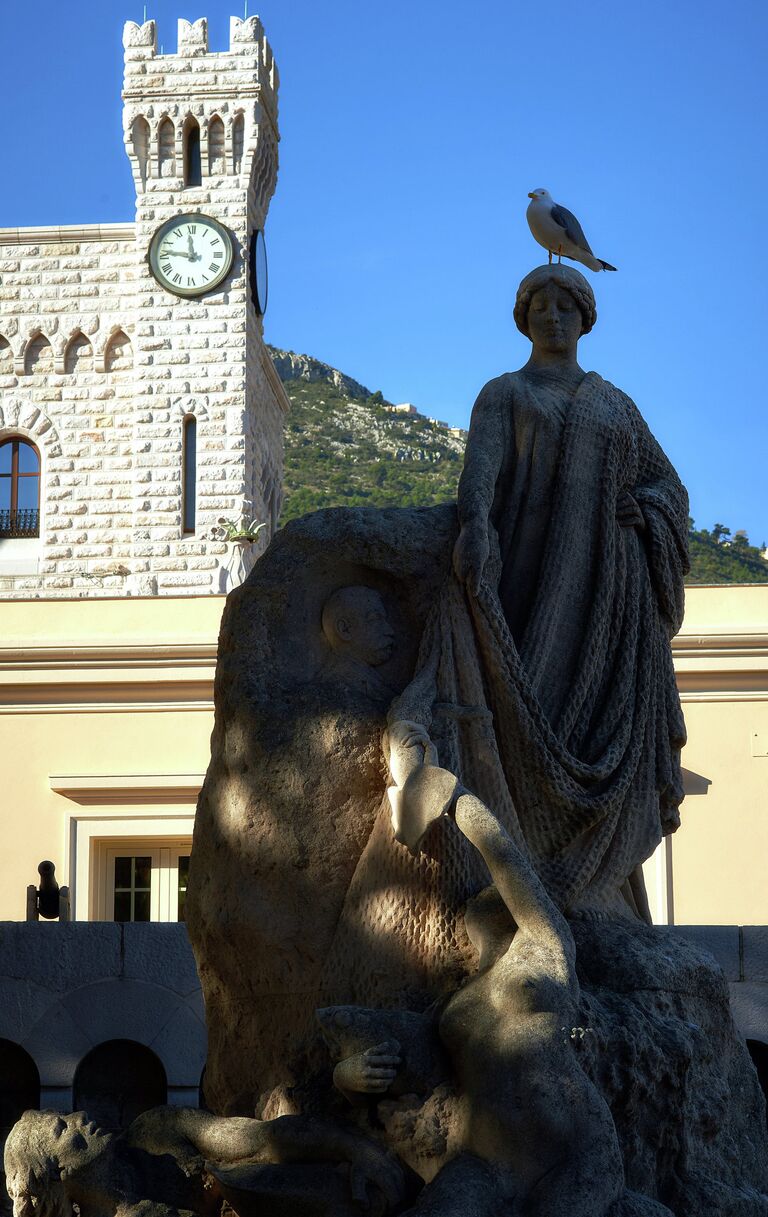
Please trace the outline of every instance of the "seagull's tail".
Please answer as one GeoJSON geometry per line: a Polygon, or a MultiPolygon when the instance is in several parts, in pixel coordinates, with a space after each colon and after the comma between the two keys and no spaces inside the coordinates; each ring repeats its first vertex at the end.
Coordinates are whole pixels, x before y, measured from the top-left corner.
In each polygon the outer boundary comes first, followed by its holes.
{"type": "Polygon", "coordinates": [[[603,260],[597,258],[603,271],[616,271],[617,268],[603,260]]]}

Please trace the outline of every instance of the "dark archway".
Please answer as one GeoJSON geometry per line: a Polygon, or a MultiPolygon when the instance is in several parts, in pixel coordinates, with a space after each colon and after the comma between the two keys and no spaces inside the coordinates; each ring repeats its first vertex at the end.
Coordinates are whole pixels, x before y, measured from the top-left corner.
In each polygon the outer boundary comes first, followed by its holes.
{"type": "Polygon", "coordinates": [[[5,1039],[0,1039],[0,1213],[10,1212],[9,1203],[5,1186],[5,1176],[2,1172],[2,1155],[6,1138],[12,1127],[26,1110],[40,1108],[40,1079],[37,1067],[31,1056],[20,1045],[5,1039]]]}
{"type": "Polygon", "coordinates": [[[766,1099],[767,1111],[767,1124],[768,1122],[768,1045],[760,1040],[747,1039],[746,1042],[750,1055],[755,1066],[760,1084],[766,1099]]]}
{"type": "Polygon", "coordinates": [[[131,1040],[117,1039],[100,1044],[89,1052],[78,1065],[73,1084],[73,1105],[75,1110],[83,1110],[102,1127],[113,1129],[125,1128],[141,1113],[153,1107],[165,1104],[167,1100],[167,1080],[164,1068],[157,1056],[146,1046],[131,1040]]]}

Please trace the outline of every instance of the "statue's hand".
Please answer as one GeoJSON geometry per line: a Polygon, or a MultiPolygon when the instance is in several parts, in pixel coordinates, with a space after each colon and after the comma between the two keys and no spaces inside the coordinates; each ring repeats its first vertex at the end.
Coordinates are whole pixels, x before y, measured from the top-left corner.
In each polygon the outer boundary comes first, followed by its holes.
{"type": "Polygon", "coordinates": [[[356,1138],[354,1150],[350,1154],[350,1187],[353,1200],[373,1217],[381,1217],[401,1203],[405,1194],[405,1178],[402,1168],[395,1157],[376,1142],[361,1138],[356,1138]]]}
{"type": "Polygon", "coordinates": [[[619,493],[616,506],[616,518],[621,527],[630,528],[635,528],[641,531],[645,528],[645,522],[641,508],[630,492],[625,490],[619,493]]]}
{"type": "Polygon", "coordinates": [[[380,1094],[385,1092],[394,1080],[402,1063],[399,1053],[400,1046],[397,1041],[391,1040],[379,1044],[363,1052],[347,1058],[337,1064],[333,1076],[334,1085],[343,1092],[367,1094],[380,1094]]]}
{"type": "Polygon", "coordinates": [[[476,595],[478,591],[480,582],[490,551],[487,522],[483,521],[463,525],[456,542],[453,553],[453,566],[456,577],[476,595]]]}

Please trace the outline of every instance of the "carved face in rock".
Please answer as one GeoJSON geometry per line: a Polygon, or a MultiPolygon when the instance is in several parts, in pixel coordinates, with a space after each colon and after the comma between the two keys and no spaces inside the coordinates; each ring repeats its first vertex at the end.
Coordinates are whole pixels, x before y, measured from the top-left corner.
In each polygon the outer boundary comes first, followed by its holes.
{"type": "Polygon", "coordinates": [[[9,1133],[5,1150],[5,1167],[8,1191],[14,1202],[14,1217],[24,1217],[28,1212],[58,1214],[63,1191],[62,1185],[67,1178],[91,1167],[105,1154],[114,1140],[113,1134],[101,1129],[82,1112],[65,1115],[48,1111],[27,1111],[9,1133]]]}
{"type": "Polygon", "coordinates": [[[350,586],[334,592],[324,606],[322,616],[322,629],[327,641],[335,653],[371,667],[381,666],[391,657],[394,646],[394,632],[389,622],[383,602],[378,592],[362,586],[350,586]]]}
{"type": "Polygon", "coordinates": [[[566,354],[575,350],[583,329],[582,313],[573,295],[555,282],[549,282],[534,293],[528,309],[527,320],[528,329],[534,348],[553,354],[566,354]]]}

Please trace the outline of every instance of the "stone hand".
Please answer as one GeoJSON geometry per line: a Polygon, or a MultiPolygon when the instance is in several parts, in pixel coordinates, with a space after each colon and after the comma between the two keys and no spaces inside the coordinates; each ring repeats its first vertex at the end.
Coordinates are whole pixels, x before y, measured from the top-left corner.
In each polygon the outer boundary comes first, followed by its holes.
{"type": "Polygon", "coordinates": [[[616,518],[621,527],[629,528],[634,527],[641,531],[645,528],[645,522],[641,508],[630,492],[625,490],[619,493],[616,506],[616,518]]]}
{"type": "Polygon", "coordinates": [[[453,551],[453,568],[458,579],[467,586],[472,593],[477,594],[485,565],[489,555],[489,545],[487,525],[483,522],[463,525],[453,551]]]}
{"type": "Polygon", "coordinates": [[[350,1168],[350,1186],[353,1200],[374,1217],[381,1217],[399,1205],[405,1194],[405,1178],[401,1167],[393,1155],[375,1142],[356,1137],[348,1157],[350,1168]]]}
{"type": "Polygon", "coordinates": [[[397,1041],[392,1040],[381,1043],[363,1052],[347,1058],[337,1064],[333,1076],[334,1085],[343,1092],[366,1094],[384,1093],[394,1080],[402,1062],[397,1041]]]}

